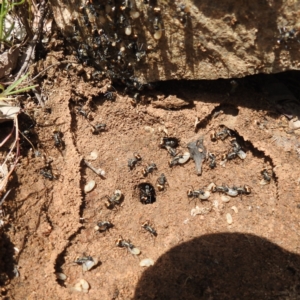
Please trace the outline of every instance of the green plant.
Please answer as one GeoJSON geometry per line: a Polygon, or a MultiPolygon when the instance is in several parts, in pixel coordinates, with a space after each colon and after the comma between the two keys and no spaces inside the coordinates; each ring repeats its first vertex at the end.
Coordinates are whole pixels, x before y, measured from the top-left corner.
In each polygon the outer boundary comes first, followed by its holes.
{"type": "Polygon", "coordinates": [[[7,17],[8,13],[12,11],[14,7],[22,4],[26,1],[25,0],[21,0],[20,2],[15,3],[11,1],[6,0],[2,0],[2,2],[0,8],[0,43],[7,43],[9,44],[7,40],[11,33],[14,28],[14,22],[12,22],[10,26],[6,31],[5,28],[5,20],[7,17]]]}
{"type": "Polygon", "coordinates": [[[13,98],[9,98],[8,96],[9,96],[22,93],[23,92],[27,91],[34,88],[38,86],[39,85],[35,85],[23,87],[19,89],[15,89],[28,77],[29,73],[27,73],[19,79],[13,83],[5,89],[4,90],[4,86],[0,84],[0,92],[1,90],[0,97],[0,101],[3,100],[13,100],[13,98]]]}

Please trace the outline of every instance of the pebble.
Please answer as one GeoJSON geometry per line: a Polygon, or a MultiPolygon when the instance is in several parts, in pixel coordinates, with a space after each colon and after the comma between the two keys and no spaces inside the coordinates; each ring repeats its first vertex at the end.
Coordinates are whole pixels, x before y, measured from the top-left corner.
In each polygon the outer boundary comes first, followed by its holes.
{"type": "Polygon", "coordinates": [[[141,260],[139,264],[141,267],[148,267],[154,265],[154,261],[150,258],[146,258],[146,259],[141,260]]]}
{"type": "Polygon", "coordinates": [[[222,195],[221,198],[222,201],[226,203],[228,203],[230,201],[230,197],[228,197],[224,195],[222,195]]]}
{"type": "Polygon", "coordinates": [[[236,213],[238,213],[238,208],[236,206],[232,206],[231,209],[236,213]]]}
{"type": "Polygon", "coordinates": [[[63,281],[67,279],[67,276],[63,273],[58,273],[60,272],[56,273],[55,272],[57,279],[62,280],[63,280],[63,281]]]}
{"type": "Polygon", "coordinates": [[[191,216],[202,215],[207,214],[211,211],[211,207],[207,207],[201,208],[197,206],[191,210],[191,216]]]}
{"type": "Polygon", "coordinates": [[[155,129],[149,126],[145,126],[144,129],[146,132],[154,133],[155,130],[153,130],[155,129]]]}
{"type": "Polygon", "coordinates": [[[94,189],[96,184],[94,180],[90,180],[84,187],[84,192],[86,193],[90,192],[94,189]]]}
{"type": "Polygon", "coordinates": [[[266,185],[270,183],[264,179],[263,178],[260,182],[260,185],[266,185]]]}
{"type": "Polygon", "coordinates": [[[213,205],[214,208],[217,209],[219,208],[219,204],[218,200],[214,200],[212,205],[213,205]]]}
{"type": "Polygon", "coordinates": [[[86,280],[82,279],[80,279],[75,285],[75,286],[71,289],[79,292],[88,293],[89,288],[89,284],[86,280]]]}
{"type": "Polygon", "coordinates": [[[230,213],[227,213],[226,215],[226,219],[228,224],[231,225],[233,221],[232,217],[230,213]]]}
{"type": "Polygon", "coordinates": [[[133,19],[135,19],[139,18],[140,14],[138,11],[131,11],[130,13],[130,17],[133,19]]]}
{"type": "Polygon", "coordinates": [[[220,166],[224,167],[225,168],[227,160],[226,159],[220,162],[220,166]]]}
{"type": "Polygon", "coordinates": [[[296,121],[292,119],[292,120],[289,121],[289,128],[295,130],[300,128],[300,120],[296,120],[296,121]]]}
{"type": "Polygon", "coordinates": [[[98,152],[95,150],[94,150],[89,154],[91,155],[87,158],[90,160],[96,160],[98,157],[98,152]]]}

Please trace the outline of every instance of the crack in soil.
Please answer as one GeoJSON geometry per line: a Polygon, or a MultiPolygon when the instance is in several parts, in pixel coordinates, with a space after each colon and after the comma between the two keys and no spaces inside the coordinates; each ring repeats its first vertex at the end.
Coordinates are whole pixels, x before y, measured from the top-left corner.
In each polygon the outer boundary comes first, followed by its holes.
{"type": "Polygon", "coordinates": [[[244,138],[241,134],[240,135],[236,129],[235,128],[235,132],[238,138],[240,138],[243,142],[252,153],[255,156],[259,158],[263,158],[265,163],[271,164],[270,165],[272,169],[272,173],[271,178],[274,180],[276,188],[276,196],[278,201],[279,201],[278,184],[278,178],[274,169],[276,166],[272,158],[263,151],[256,148],[250,140],[246,140],[246,142],[244,138]]]}
{"type": "MultiPolygon", "coordinates": [[[[240,134],[236,128],[229,128],[234,132],[237,139],[241,141],[246,148],[252,152],[252,154],[258,158],[263,158],[264,162],[270,165],[272,173],[271,178],[274,180],[276,189],[276,197],[279,202],[278,182],[278,178],[274,169],[276,166],[272,158],[264,152],[255,147],[253,143],[249,140],[245,140],[243,136],[240,134]]],[[[239,113],[239,109],[235,105],[231,104],[225,104],[223,103],[214,107],[212,111],[203,118],[195,127],[195,131],[198,132],[199,129],[205,129],[208,127],[209,130],[206,132],[209,132],[213,127],[209,128],[211,121],[216,118],[221,114],[228,114],[237,116],[239,113]]]]}

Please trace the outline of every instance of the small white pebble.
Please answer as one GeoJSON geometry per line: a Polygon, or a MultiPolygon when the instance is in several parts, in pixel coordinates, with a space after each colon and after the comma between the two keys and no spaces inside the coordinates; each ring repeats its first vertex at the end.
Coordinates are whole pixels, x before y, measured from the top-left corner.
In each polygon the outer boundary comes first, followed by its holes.
{"type": "Polygon", "coordinates": [[[141,267],[148,267],[154,265],[154,261],[150,258],[146,258],[146,259],[141,260],[139,264],[141,267]]]}
{"type": "MultiPolygon", "coordinates": [[[[103,170],[100,171],[100,176],[105,177],[106,176],[106,172],[103,170]]],[[[99,170],[100,170],[100,169],[99,168],[99,170]]]]}
{"type": "Polygon", "coordinates": [[[225,168],[227,160],[226,159],[220,162],[220,166],[224,167],[225,168]]]}
{"type": "Polygon", "coordinates": [[[221,198],[222,201],[226,203],[228,203],[230,201],[230,197],[228,197],[224,195],[222,195],[221,198]]]}
{"type": "Polygon", "coordinates": [[[190,219],[187,219],[183,221],[183,224],[188,224],[189,220],[190,219]]]}
{"type": "Polygon", "coordinates": [[[60,272],[56,273],[55,272],[57,279],[62,280],[66,280],[67,278],[67,276],[63,273],[58,273],[60,272]]]}
{"type": "Polygon", "coordinates": [[[168,131],[166,127],[163,127],[159,126],[158,129],[159,132],[163,132],[167,135],[168,135],[168,131]]]}
{"type": "Polygon", "coordinates": [[[260,185],[265,185],[269,184],[269,182],[263,179],[260,181],[260,185]]]}
{"type": "Polygon", "coordinates": [[[213,207],[217,209],[219,208],[219,204],[218,200],[214,200],[213,203],[213,207]]]}
{"type": "Polygon", "coordinates": [[[80,279],[79,283],[80,283],[83,290],[88,290],[89,288],[89,284],[86,280],[82,279],[80,279]]]}
{"type": "Polygon", "coordinates": [[[231,214],[229,213],[228,214],[227,212],[226,217],[227,222],[229,225],[232,224],[233,220],[231,214]]]}
{"type": "Polygon", "coordinates": [[[197,206],[191,210],[191,216],[195,217],[197,215],[203,215],[207,214],[211,211],[211,207],[207,207],[201,208],[197,206]]]}
{"type": "Polygon", "coordinates": [[[77,283],[72,289],[72,290],[80,292],[82,292],[82,288],[80,283],[77,283]]]}
{"type": "Polygon", "coordinates": [[[125,30],[125,34],[127,35],[131,35],[132,31],[132,29],[131,25],[130,25],[126,27],[125,30]]]}
{"type": "Polygon", "coordinates": [[[89,154],[91,155],[87,158],[90,160],[96,160],[98,157],[98,152],[95,150],[94,150],[89,154]]]}
{"type": "Polygon", "coordinates": [[[236,206],[232,206],[231,209],[236,213],[238,213],[238,208],[236,206]]]}
{"type": "Polygon", "coordinates": [[[292,120],[289,121],[289,128],[295,130],[300,128],[300,120],[296,120],[296,121],[292,119],[292,120]]]}
{"type": "Polygon", "coordinates": [[[154,132],[154,128],[153,128],[149,126],[145,126],[144,129],[147,133],[148,132],[153,133],[154,132]]]}
{"type": "Polygon", "coordinates": [[[94,180],[90,180],[84,187],[84,192],[87,193],[93,190],[96,184],[94,180]]]}
{"type": "Polygon", "coordinates": [[[154,39],[159,40],[162,36],[162,31],[160,27],[158,31],[157,29],[154,34],[154,39]]]}
{"type": "Polygon", "coordinates": [[[135,19],[139,18],[140,14],[138,11],[131,11],[130,13],[130,17],[133,19],[135,19]]]}

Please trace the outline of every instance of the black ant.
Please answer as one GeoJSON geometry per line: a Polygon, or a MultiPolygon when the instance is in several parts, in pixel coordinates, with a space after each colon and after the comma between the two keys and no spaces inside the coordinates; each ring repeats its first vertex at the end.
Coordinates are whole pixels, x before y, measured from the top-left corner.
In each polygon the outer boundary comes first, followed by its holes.
{"type": "Polygon", "coordinates": [[[63,140],[62,139],[62,135],[61,131],[56,128],[56,129],[53,130],[54,145],[58,148],[62,148],[63,149],[65,145],[63,140]]]}
{"type": "Polygon", "coordinates": [[[145,176],[145,177],[149,174],[153,172],[155,170],[157,170],[157,168],[156,164],[152,162],[152,163],[145,167],[142,171],[143,176],[145,176]]]}
{"type": "Polygon", "coordinates": [[[147,221],[141,225],[142,228],[149,232],[152,236],[156,237],[157,235],[157,231],[150,225],[149,221],[147,221]]]}
{"type": "Polygon", "coordinates": [[[100,221],[100,223],[99,221],[95,227],[95,230],[101,232],[110,231],[108,230],[114,227],[114,225],[109,221],[100,221]]]}
{"type": "Polygon", "coordinates": [[[115,207],[115,206],[120,204],[123,196],[120,190],[115,190],[114,194],[110,197],[106,195],[103,197],[108,199],[107,200],[105,204],[107,208],[111,209],[115,207]]]}
{"type": "Polygon", "coordinates": [[[162,173],[157,179],[157,185],[156,185],[159,191],[163,191],[165,188],[166,183],[167,185],[167,180],[164,174],[162,173]]]}
{"type": "Polygon", "coordinates": [[[140,154],[134,153],[134,158],[132,158],[128,159],[128,166],[130,169],[131,170],[133,169],[138,162],[142,160],[141,156],[139,155],[140,154]]]}
{"type": "Polygon", "coordinates": [[[150,204],[156,201],[156,196],[154,187],[149,183],[140,183],[136,188],[140,189],[139,190],[139,199],[142,204],[150,204]]]}
{"type": "Polygon", "coordinates": [[[216,167],[216,157],[214,153],[209,153],[208,156],[210,160],[209,167],[212,169],[216,167]]]}

